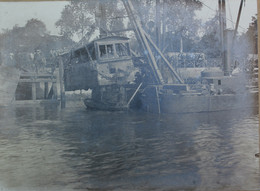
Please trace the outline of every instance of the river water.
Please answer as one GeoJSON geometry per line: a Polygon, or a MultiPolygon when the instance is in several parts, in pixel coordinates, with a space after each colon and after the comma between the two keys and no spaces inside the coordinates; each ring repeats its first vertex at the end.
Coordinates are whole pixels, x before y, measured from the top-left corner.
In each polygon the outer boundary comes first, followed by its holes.
{"type": "Polygon", "coordinates": [[[74,106],[69,106],[64,109],[53,106],[16,106],[0,109],[0,191],[41,190],[135,190],[208,190],[255,190],[260,188],[260,182],[259,159],[254,156],[259,151],[258,132],[258,116],[257,111],[250,110],[246,111],[235,111],[193,114],[171,115],[160,115],[138,112],[121,112],[87,111],[81,104],[74,106]]]}

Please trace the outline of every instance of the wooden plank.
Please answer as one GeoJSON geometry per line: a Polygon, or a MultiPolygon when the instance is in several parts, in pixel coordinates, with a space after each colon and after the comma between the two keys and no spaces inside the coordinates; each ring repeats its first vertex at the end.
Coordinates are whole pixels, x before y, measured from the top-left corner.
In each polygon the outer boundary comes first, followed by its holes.
{"type": "Polygon", "coordinates": [[[34,2],[39,1],[37,2],[46,1],[70,1],[68,0],[0,0],[0,2],[34,2]]]}
{"type": "Polygon", "coordinates": [[[158,114],[161,114],[161,109],[160,102],[159,91],[159,87],[157,86],[155,86],[156,93],[156,97],[158,110],[158,114]]]}
{"type": "Polygon", "coordinates": [[[58,95],[57,97],[58,94],[57,89],[57,83],[55,82],[53,82],[52,87],[53,85],[53,89],[54,99],[57,99],[58,95]]]}
{"type": "Polygon", "coordinates": [[[125,32],[130,31],[134,31],[134,29],[132,28],[128,28],[126,29],[122,29],[118,30],[108,31],[107,32],[111,34],[116,33],[125,32]]]}
{"type": "MultiPolygon", "coordinates": [[[[33,105],[42,104],[40,105],[45,104],[51,104],[53,106],[54,104],[57,105],[59,104],[59,101],[58,100],[54,100],[50,99],[52,100],[15,100],[15,102],[13,102],[17,105],[15,106],[21,106],[23,107],[31,104],[33,105]]],[[[36,112],[32,112],[33,114],[36,112]]]]}
{"type": "Polygon", "coordinates": [[[65,108],[65,103],[66,105],[65,101],[65,97],[64,82],[64,69],[63,62],[61,57],[59,57],[59,72],[60,88],[60,92],[61,104],[61,108],[65,108]]]}
{"type": "Polygon", "coordinates": [[[19,82],[32,83],[39,82],[37,83],[44,82],[55,82],[58,80],[48,79],[20,79],[19,82]]]}
{"type": "Polygon", "coordinates": [[[44,99],[47,99],[49,91],[49,89],[48,82],[44,82],[44,99]]]}
{"type": "Polygon", "coordinates": [[[141,87],[143,83],[141,82],[134,93],[131,97],[127,104],[127,108],[129,108],[129,106],[132,101],[141,87]]]}
{"type": "MultiPolygon", "coordinates": [[[[260,68],[260,60],[259,62],[260,58],[260,32],[259,28],[260,24],[260,1],[258,0],[257,1],[257,13],[258,11],[257,18],[258,34],[258,68],[260,68]]],[[[258,110],[260,111],[260,100],[259,91],[260,77],[259,79],[260,74],[260,70],[258,70],[258,106],[259,106],[258,110]]],[[[259,131],[258,129],[259,133],[259,148],[257,149],[260,149],[260,119],[259,121],[259,131]]],[[[260,157],[260,153],[259,153],[257,154],[255,155],[259,157],[260,157]]],[[[259,164],[260,166],[260,162],[259,160],[259,164]]]]}
{"type": "Polygon", "coordinates": [[[54,76],[50,74],[36,74],[38,75],[31,73],[25,73],[27,74],[24,73],[19,76],[26,78],[24,77],[30,77],[45,78],[53,78],[54,76]]]}
{"type": "Polygon", "coordinates": [[[32,100],[36,100],[36,83],[32,83],[32,100]]]}

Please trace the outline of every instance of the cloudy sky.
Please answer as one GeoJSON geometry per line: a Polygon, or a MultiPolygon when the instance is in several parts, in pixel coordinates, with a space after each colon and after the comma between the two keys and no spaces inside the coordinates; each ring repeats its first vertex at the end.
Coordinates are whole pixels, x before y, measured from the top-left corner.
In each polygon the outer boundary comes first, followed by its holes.
{"type": "MultiPolygon", "coordinates": [[[[55,26],[55,22],[60,18],[61,12],[64,7],[69,2],[65,1],[51,1],[46,2],[0,2],[0,33],[4,29],[11,29],[15,25],[24,26],[26,23],[26,21],[32,18],[37,18],[43,21],[46,25],[48,30],[53,34],[58,34],[58,30],[55,26]]],[[[249,22],[251,21],[251,17],[257,13],[257,0],[246,0],[245,6],[243,6],[239,31],[244,32],[248,27],[249,22]]],[[[218,0],[202,0],[204,6],[201,11],[197,13],[198,17],[204,21],[214,16],[215,13],[218,8],[218,0]]],[[[239,0],[226,0],[227,7],[228,27],[232,28],[236,20],[238,10],[240,2],[239,0]],[[233,22],[232,24],[231,19],[233,22]]]]}

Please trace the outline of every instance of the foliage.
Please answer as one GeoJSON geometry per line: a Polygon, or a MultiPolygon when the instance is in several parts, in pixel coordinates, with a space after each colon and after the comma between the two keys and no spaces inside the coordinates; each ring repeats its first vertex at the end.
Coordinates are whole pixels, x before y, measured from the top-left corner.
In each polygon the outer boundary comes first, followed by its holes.
{"type": "Polygon", "coordinates": [[[245,35],[249,42],[250,46],[250,53],[257,54],[257,15],[255,16],[253,16],[250,25],[249,23],[249,27],[245,35]]]}
{"type": "Polygon", "coordinates": [[[46,25],[41,21],[37,19],[32,19],[28,20],[24,28],[25,28],[26,31],[25,32],[29,35],[43,35],[47,33],[46,25]]]}
{"type": "Polygon", "coordinates": [[[19,52],[24,51],[32,51],[40,45],[42,41],[42,37],[47,34],[46,28],[45,24],[41,21],[37,19],[32,19],[28,21],[24,27],[20,27],[17,25],[14,26],[12,30],[5,30],[3,34],[0,43],[0,48],[6,52],[11,52],[13,53],[19,51],[19,52]]]}
{"type": "Polygon", "coordinates": [[[63,37],[53,36],[49,34],[44,23],[37,19],[32,19],[27,21],[26,25],[23,27],[15,26],[10,30],[5,30],[0,36],[0,50],[3,61],[9,54],[13,54],[16,61],[19,66],[24,68],[28,67],[26,65],[30,62],[30,58],[36,50],[40,50],[45,57],[50,57],[50,51],[53,49],[59,49],[65,46],[69,46],[73,43],[67,39],[63,37]]]}
{"type": "Polygon", "coordinates": [[[200,9],[202,6],[201,2],[197,0],[161,0],[159,4],[154,1],[146,0],[144,4],[142,0],[135,0],[134,3],[136,9],[139,14],[142,23],[146,31],[149,32],[155,42],[156,40],[156,35],[155,28],[157,20],[161,21],[163,23],[162,30],[162,44],[164,50],[169,51],[180,51],[180,40],[182,37],[184,46],[184,51],[193,51],[194,47],[194,43],[198,42],[198,34],[200,26],[200,21],[195,18],[195,11],[200,9]],[[159,16],[155,14],[159,5],[159,16]]]}
{"type": "Polygon", "coordinates": [[[206,54],[208,58],[213,58],[220,57],[221,55],[221,46],[220,35],[219,18],[217,14],[214,17],[208,21],[202,26],[203,30],[204,31],[200,31],[204,34],[198,44],[198,51],[206,54]]]}
{"type": "MultiPolygon", "coordinates": [[[[124,29],[127,19],[125,19],[127,14],[121,1],[109,0],[97,0],[99,1],[90,0],[86,1],[82,0],[72,0],[69,5],[66,6],[62,12],[61,18],[56,22],[56,26],[60,28],[60,33],[67,36],[72,39],[74,39],[76,35],[80,39],[86,36],[88,41],[92,35],[96,35],[99,28],[101,32],[115,31],[124,29]]],[[[195,19],[195,11],[201,8],[202,5],[200,1],[196,0],[164,0],[164,7],[162,3],[158,6],[162,6],[163,10],[161,8],[161,19],[163,19],[169,35],[179,39],[181,36],[188,40],[185,42],[197,41],[196,37],[199,27],[199,21],[195,19]]],[[[138,14],[145,29],[154,39],[155,37],[154,23],[156,22],[156,17],[155,10],[157,5],[154,0],[132,0],[135,10],[138,14]]]]}
{"type": "Polygon", "coordinates": [[[94,13],[95,15],[96,5],[96,1],[92,0],[87,1],[81,0],[72,0],[69,5],[66,5],[61,14],[61,18],[56,22],[56,26],[61,28],[60,29],[60,34],[68,37],[71,38],[75,35],[76,35],[80,38],[81,38],[89,31],[93,31],[92,27],[93,27],[95,23],[95,19],[93,17],[94,13]]]}
{"type": "Polygon", "coordinates": [[[61,14],[61,18],[56,22],[56,26],[60,28],[60,34],[64,35],[72,39],[75,39],[75,35],[78,39],[82,39],[83,37],[87,37],[87,41],[93,35],[95,35],[96,31],[101,28],[105,33],[111,30],[115,30],[123,27],[123,18],[120,16],[124,15],[124,10],[118,6],[118,1],[104,0],[90,0],[86,1],[82,0],[72,0],[69,5],[66,5],[61,14]]]}

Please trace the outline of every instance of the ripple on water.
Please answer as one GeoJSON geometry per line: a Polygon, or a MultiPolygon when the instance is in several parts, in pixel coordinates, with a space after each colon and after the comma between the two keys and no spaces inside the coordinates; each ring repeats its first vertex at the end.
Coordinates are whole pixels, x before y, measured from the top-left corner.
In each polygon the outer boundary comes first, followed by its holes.
{"type": "Polygon", "coordinates": [[[48,190],[59,188],[63,190],[110,189],[123,189],[142,190],[159,189],[205,190],[256,189],[260,188],[259,161],[253,156],[258,150],[258,119],[256,113],[241,113],[219,112],[207,114],[163,115],[159,116],[145,113],[88,111],[80,107],[67,108],[63,110],[55,108],[28,108],[13,108],[0,115],[0,178],[3,188],[13,188],[18,190],[24,188],[28,190],[48,188],[48,190]]]}

